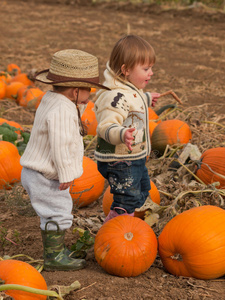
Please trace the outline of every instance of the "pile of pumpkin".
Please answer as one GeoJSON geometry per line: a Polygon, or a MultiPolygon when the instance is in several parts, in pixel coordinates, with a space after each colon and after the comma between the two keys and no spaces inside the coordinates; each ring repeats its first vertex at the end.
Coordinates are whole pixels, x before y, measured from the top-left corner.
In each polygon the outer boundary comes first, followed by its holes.
{"type": "Polygon", "coordinates": [[[0,71],[0,99],[9,99],[15,101],[19,106],[37,109],[43,96],[46,93],[36,86],[35,87],[34,81],[27,73],[23,73],[18,65],[14,64],[8,64],[5,71],[0,71]]]}

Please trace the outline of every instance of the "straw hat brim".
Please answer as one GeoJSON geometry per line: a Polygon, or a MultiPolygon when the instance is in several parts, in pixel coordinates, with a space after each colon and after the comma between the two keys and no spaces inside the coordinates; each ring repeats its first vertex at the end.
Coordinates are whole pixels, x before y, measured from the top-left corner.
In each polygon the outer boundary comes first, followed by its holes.
{"type": "Polygon", "coordinates": [[[70,87],[86,87],[93,88],[91,87],[110,90],[109,88],[97,82],[98,78],[94,79],[89,79],[91,80],[85,79],[80,79],[82,78],[77,79],[73,78],[68,78],[60,80],[51,80],[47,78],[47,76],[49,73],[49,69],[48,69],[40,72],[35,75],[35,80],[43,83],[52,85],[70,87]]]}

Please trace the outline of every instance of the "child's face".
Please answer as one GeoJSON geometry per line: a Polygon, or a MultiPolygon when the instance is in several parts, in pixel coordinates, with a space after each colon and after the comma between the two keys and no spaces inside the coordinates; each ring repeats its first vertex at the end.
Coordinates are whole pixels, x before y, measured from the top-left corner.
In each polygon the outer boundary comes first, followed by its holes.
{"type": "Polygon", "coordinates": [[[152,65],[147,64],[141,65],[143,64],[138,64],[132,69],[128,69],[125,74],[127,80],[137,87],[139,89],[144,89],[148,83],[151,78],[151,77],[153,74],[152,69],[152,65]]]}
{"type": "Polygon", "coordinates": [[[89,99],[88,99],[90,95],[91,88],[79,88],[78,98],[77,100],[77,104],[87,104],[89,101],[89,99]]]}

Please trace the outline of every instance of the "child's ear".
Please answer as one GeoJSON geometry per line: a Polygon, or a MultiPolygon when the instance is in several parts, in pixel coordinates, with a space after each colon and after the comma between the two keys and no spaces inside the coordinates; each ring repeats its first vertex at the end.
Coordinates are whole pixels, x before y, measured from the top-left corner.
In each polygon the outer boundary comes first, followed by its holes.
{"type": "Polygon", "coordinates": [[[78,89],[79,88],[72,88],[72,94],[75,101],[77,99],[78,89]]]}
{"type": "Polygon", "coordinates": [[[121,67],[121,71],[124,76],[127,77],[125,76],[129,75],[129,73],[124,63],[121,67]]]}

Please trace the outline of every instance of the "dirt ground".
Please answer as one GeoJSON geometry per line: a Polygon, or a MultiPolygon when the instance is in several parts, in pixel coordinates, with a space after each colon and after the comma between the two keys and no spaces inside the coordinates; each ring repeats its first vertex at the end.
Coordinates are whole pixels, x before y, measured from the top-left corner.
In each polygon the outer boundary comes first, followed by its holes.
{"type": "MultiPolygon", "coordinates": [[[[101,78],[112,47],[117,40],[125,33],[137,34],[147,39],[155,49],[157,57],[157,61],[154,67],[154,75],[149,85],[149,90],[162,93],[172,89],[182,100],[184,109],[195,118],[195,125],[204,112],[204,118],[223,122],[224,128],[225,100],[225,14],[202,6],[189,7],[185,9],[142,5],[138,6],[127,4],[101,4],[92,5],[85,1],[65,1],[17,1],[3,0],[0,4],[0,16],[2,27],[0,34],[0,70],[4,70],[9,63],[15,63],[20,66],[23,72],[27,72],[33,69],[38,70],[48,68],[51,55],[55,52],[67,48],[76,48],[88,51],[99,57],[101,78]]],[[[199,280],[191,278],[176,277],[167,273],[158,256],[149,270],[135,278],[121,278],[107,274],[95,261],[93,248],[87,255],[87,265],[85,269],[74,272],[41,272],[48,285],[68,285],[77,280],[81,283],[81,289],[73,292],[63,298],[67,300],[80,299],[181,299],[225,299],[225,277],[214,280],[199,280]]],[[[17,195],[6,192],[1,194],[0,201],[0,256],[8,255],[25,254],[37,259],[42,259],[42,246],[38,217],[34,215],[32,209],[22,209],[16,202],[17,195]],[[14,243],[4,242],[2,233],[5,228],[14,243]],[[16,232],[20,233],[18,239],[14,236],[16,232]]],[[[77,218],[86,219],[98,216],[100,227],[104,218],[101,196],[98,200],[89,206],[74,211],[75,218],[73,227],[77,226],[77,218]]],[[[32,124],[34,112],[26,110],[14,109],[7,113],[3,113],[3,117],[8,117],[24,125],[32,124]]],[[[220,139],[215,138],[214,129],[210,129],[212,146],[225,146],[224,130],[220,135],[220,139]]],[[[71,246],[74,236],[71,231],[67,234],[66,243],[71,246]]],[[[207,135],[195,129],[196,141],[207,135]]],[[[156,108],[161,106],[160,99],[156,108]]],[[[202,142],[198,143],[203,149],[202,142]]],[[[47,87],[38,85],[43,89],[47,87]]],[[[97,233],[93,230],[93,236],[97,233]]]]}

